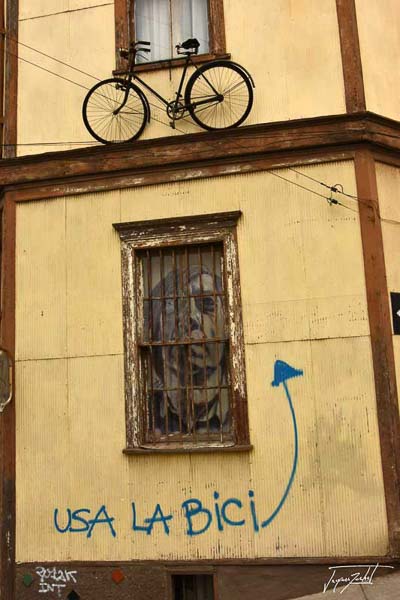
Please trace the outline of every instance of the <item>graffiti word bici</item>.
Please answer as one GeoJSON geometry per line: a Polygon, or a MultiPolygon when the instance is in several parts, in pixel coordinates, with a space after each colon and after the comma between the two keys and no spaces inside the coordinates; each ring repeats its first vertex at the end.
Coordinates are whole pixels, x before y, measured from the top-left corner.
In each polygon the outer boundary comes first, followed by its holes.
{"type": "Polygon", "coordinates": [[[40,566],[36,568],[36,573],[40,579],[39,584],[39,593],[52,593],[57,592],[60,598],[61,590],[65,588],[67,584],[71,582],[76,583],[77,581],[76,576],[78,572],[65,569],[60,569],[56,567],[46,567],[40,566]]]}
{"type": "MultiPolygon", "coordinates": [[[[204,534],[209,530],[222,532],[231,527],[249,527],[256,533],[271,524],[278,515],[286,501],[295,477],[298,459],[298,432],[295,412],[288,386],[287,381],[295,377],[303,376],[303,371],[295,368],[283,361],[276,360],[274,366],[274,378],[270,386],[277,388],[283,387],[289,406],[294,434],[294,448],[292,466],[289,478],[283,493],[277,505],[264,520],[260,519],[256,505],[255,494],[253,490],[248,490],[246,501],[236,497],[221,498],[218,491],[213,491],[213,497],[205,503],[197,498],[187,498],[172,512],[164,510],[160,503],[155,504],[153,511],[148,515],[142,510],[136,506],[136,502],[131,501],[131,530],[140,535],[151,535],[156,528],[168,536],[172,527],[176,527],[176,517],[179,512],[181,516],[177,523],[183,518],[186,535],[191,537],[204,534]]],[[[111,516],[104,503],[94,514],[90,508],[64,509],[62,517],[58,508],[54,510],[54,527],[59,534],[71,533],[79,533],[91,538],[95,530],[99,527],[107,528],[112,537],[116,538],[115,518],[111,516]]]]}

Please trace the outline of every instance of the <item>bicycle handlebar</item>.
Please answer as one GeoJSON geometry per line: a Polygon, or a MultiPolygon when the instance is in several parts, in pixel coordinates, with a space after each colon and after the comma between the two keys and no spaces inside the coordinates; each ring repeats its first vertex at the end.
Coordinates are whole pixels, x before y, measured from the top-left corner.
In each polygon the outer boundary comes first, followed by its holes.
{"type": "Polygon", "coordinates": [[[137,41],[135,42],[131,42],[129,48],[119,48],[118,51],[121,57],[127,59],[132,55],[134,55],[139,52],[147,52],[145,53],[152,52],[150,48],[137,47],[143,45],[150,46],[152,42],[146,41],[137,41]]]}

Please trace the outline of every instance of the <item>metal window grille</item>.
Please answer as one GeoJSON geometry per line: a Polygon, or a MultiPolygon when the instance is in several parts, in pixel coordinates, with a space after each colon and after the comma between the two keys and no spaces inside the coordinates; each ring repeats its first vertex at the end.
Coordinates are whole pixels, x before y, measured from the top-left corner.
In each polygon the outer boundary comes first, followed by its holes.
{"type": "Polygon", "coordinates": [[[227,300],[224,282],[223,253],[223,243],[214,243],[141,250],[137,254],[142,285],[139,313],[140,328],[139,335],[139,346],[141,370],[143,375],[143,394],[146,403],[145,418],[146,441],[225,441],[231,439],[232,403],[229,370],[229,342],[227,316],[227,300]]]}

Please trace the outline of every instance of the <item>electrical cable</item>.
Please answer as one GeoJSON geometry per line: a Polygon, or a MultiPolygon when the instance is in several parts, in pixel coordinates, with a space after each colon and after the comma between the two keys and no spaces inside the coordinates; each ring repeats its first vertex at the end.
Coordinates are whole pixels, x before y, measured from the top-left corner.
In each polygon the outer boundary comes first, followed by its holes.
{"type": "MultiPolygon", "coordinates": [[[[98,81],[101,81],[101,79],[66,62],[45,53],[31,46],[26,45],[15,38],[8,36],[8,37],[19,44],[43,55],[48,58],[98,81]]],[[[11,55],[36,67],[44,70],[49,73],[66,80],[89,91],[91,89],[83,85],[62,76],[33,62],[23,58],[8,50],[5,51],[11,55]]],[[[315,134],[308,132],[293,132],[293,134],[305,139],[313,138],[315,134]]],[[[158,110],[164,110],[164,105],[159,106],[149,101],[149,105],[158,110]]],[[[270,132],[268,137],[280,137],[280,132],[270,132]]],[[[325,130],[324,134],[336,133],[336,131],[325,130]]],[[[260,139],[266,136],[256,135],[252,139],[260,139]]],[[[192,123],[190,119],[184,117],[181,120],[192,123]]],[[[44,145],[39,143],[32,143],[30,144],[23,144],[25,145],[44,145]]],[[[184,134],[184,131],[175,126],[176,130],[184,134]]],[[[346,131],[359,131],[355,128],[350,128],[346,131]]],[[[145,56],[142,57],[149,62],[151,61],[145,56]]],[[[56,142],[53,144],[63,144],[64,142],[56,142]]],[[[169,123],[159,122],[163,124],[169,126],[169,123]]],[[[65,142],[66,144],[74,142],[65,142]]],[[[22,144],[16,144],[17,146],[22,144]]]]}
{"type": "Polygon", "coordinates": [[[6,49],[5,52],[10,55],[15,57],[22,61],[34,66],[61,79],[66,81],[74,85],[84,89],[88,91],[91,88],[89,88],[68,78],[43,67],[18,55],[6,49]]]}
{"type": "Polygon", "coordinates": [[[278,175],[275,171],[267,170],[266,172],[277,177],[282,180],[295,186],[306,191],[322,198],[326,200],[329,204],[333,204],[338,205],[349,210],[357,213],[359,212],[343,204],[339,201],[330,197],[327,197],[313,190],[284,177],[282,175],[278,175]]]}
{"type": "Polygon", "coordinates": [[[357,196],[346,193],[343,188],[342,184],[336,184],[331,186],[323,182],[318,180],[313,177],[295,169],[289,166],[288,169],[300,175],[301,176],[313,181],[328,189],[332,192],[341,194],[351,199],[355,200],[368,206],[370,206],[368,199],[364,198],[360,198],[357,196]],[[342,187],[341,191],[338,186],[342,187]]]}
{"type": "MultiPolygon", "coordinates": [[[[338,184],[331,186],[315,178],[292,167],[287,167],[287,169],[320,185],[330,190],[331,192],[341,194],[360,203],[370,206],[365,200],[354,195],[349,194],[345,192],[342,185],[338,184]],[[342,191],[338,187],[342,187],[342,191]]],[[[271,170],[267,170],[268,173],[286,182],[324,199],[330,204],[338,205],[353,212],[358,212],[345,205],[336,199],[326,196],[282,176],[271,170]]],[[[12,144],[1,144],[2,147],[29,146],[79,145],[98,145],[98,142],[90,141],[47,142],[12,144]]],[[[43,67],[18,55],[6,50],[7,53],[23,61],[61,79],[88,91],[91,89],[79,83],[43,67]]],[[[96,80],[101,81],[100,79],[84,71],[51,56],[21,42],[17,42],[22,45],[47,57],[61,64],[96,80]]],[[[381,221],[393,224],[399,225],[400,223],[396,221],[379,217],[381,221]]],[[[152,116],[155,121],[169,127],[170,125],[152,116]]],[[[313,138],[313,133],[304,133],[302,140],[305,136],[313,138]]],[[[238,150],[243,150],[242,146],[231,142],[238,150]]],[[[162,109],[153,103],[149,102],[150,105],[158,110],[162,109]]],[[[175,126],[175,129],[184,135],[186,132],[175,126]]],[[[265,136],[254,136],[254,140],[265,136]]],[[[299,135],[303,132],[298,132],[299,135]]]]}
{"type": "Polygon", "coordinates": [[[60,64],[91,78],[97,81],[101,81],[99,78],[76,67],[59,59],[45,53],[37,49],[22,42],[15,38],[8,36],[10,40],[11,39],[16,42],[20,45],[33,51],[60,64]]]}
{"type": "MultiPolygon", "coordinates": [[[[8,54],[17,58],[22,61],[27,63],[40,69],[61,79],[90,92],[90,88],[68,78],[43,67],[16,54],[8,50],[5,50],[8,54]]],[[[167,123],[157,118],[152,115],[152,118],[157,122],[168,127],[170,127],[169,123],[167,123]]],[[[158,106],[151,102],[148,104],[157,110],[162,110],[161,106],[158,106]]],[[[175,127],[176,130],[184,134],[185,132],[175,127]]],[[[10,144],[13,146],[17,146],[22,144],[10,144]]],[[[57,142],[58,145],[61,142],[57,142]]],[[[28,145],[34,145],[33,143],[28,145]]],[[[42,145],[41,143],[37,145],[42,145]]]]}

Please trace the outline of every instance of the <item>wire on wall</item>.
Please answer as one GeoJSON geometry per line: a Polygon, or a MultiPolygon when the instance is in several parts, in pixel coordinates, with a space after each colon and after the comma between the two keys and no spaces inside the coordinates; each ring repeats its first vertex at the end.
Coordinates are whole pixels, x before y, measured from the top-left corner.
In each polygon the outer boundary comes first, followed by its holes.
{"type": "MultiPolygon", "coordinates": [[[[347,206],[338,200],[332,195],[342,195],[354,201],[371,207],[370,199],[362,198],[345,192],[342,184],[338,183],[330,185],[292,167],[285,167],[289,170],[324,187],[330,191],[330,195],[326,196],[298,183],[286,178],[272,170],[267,170],[268,173],[288,183],[323,199],[331,205],[337,205],[350,211],[358,213],[358,211],[347,206]]],[[[18,55],[6,50],[7,53],[30,65],[42,70],[71,84],[87,91],[91,89],[84,85],[18,55]]],[[[88,141],[71,141],[43,142],[12,144],[1,144],[2,147],[14,146],[34,146],[93,145],[100,145],[95,141],[90,140],[88,141]]],[[[19,45],[23,46],[73,70],[100,82],[99,78],[83,70],[17,40],[19,45]]],[[[301,139],[314,138],[313,134],[305,132],[296,132],[301,139]]],[[[381,221],[397,225],[400,225],[400,222],[379,217],[381,221]]],[[[152,118],[157,122],[170,128],[170,124],[157,118],[152,115],[152,118]]],[[[238,144],[234,144],[231,139],[231,143],[239,150],[243,150],[243,147],[238,144]]],[[[164,108],[149,102],[152,107],[158,110],[164,108]]],[[[176,126],[175,129],[185,135],[185,131],[176,126]]],[[[271,136],[279,134],[275,132],[271,132],[271,136]]],[[[255,139],[263,137],[261,136],[254,136],[255,139]]],[[[389,136],[392,137],[400,137],[400,136],[389,136]]],[[[206,150],[203,154],[207,154],[206,150]]],[[[329,134],[329,131],[324,132],[329,134]]]]}

